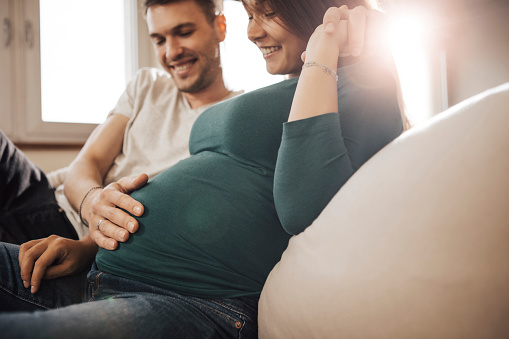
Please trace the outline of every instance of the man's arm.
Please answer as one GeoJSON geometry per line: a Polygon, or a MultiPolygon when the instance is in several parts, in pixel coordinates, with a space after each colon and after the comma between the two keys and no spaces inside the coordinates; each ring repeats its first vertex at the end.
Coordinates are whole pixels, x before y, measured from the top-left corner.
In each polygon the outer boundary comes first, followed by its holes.
{"type": "Polygon", "coordinates": [[[127,211],[137,216],[143,215],[143,206],[127,194],[145,185],[148,179],[145,174],[134,178],[124,179],[116,183],[112,183],[103,189],[90,190],[95,187],[102,187],[107,172],[112,165],[114,160],[121,151],[125,130],[129,119],[123,115],[115,114],[109,116],[105,122],[97,127],[88,139],[83,148],[70,166],[64,185],[64,192],[71,205],[77,210],[81,212],[81,216],[89,225],[91,238],[101,247],[112,250],[118,245],[117,241],[127,241],[130,232],[135,232],[138,227],[137,220],[124,211],[127,211]],[[101,224],[101,231],[96,227],[99,220],[103,220],[101,224]],[[122,227],[117,228],[114,224],[122,227]]]}

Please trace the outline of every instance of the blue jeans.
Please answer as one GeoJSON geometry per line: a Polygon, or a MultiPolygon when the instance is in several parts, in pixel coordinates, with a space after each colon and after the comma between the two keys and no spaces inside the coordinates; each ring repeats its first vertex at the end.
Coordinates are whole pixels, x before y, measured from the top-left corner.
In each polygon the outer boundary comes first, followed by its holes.
{"type": "Polygon", "coordinates": [[[94,265],[86,278],[84,273],[69,277],[45,281],[41,285],[40,291],[32,295],[25,289],[19,276],[18,257],[19,246],[0,243],[0,331],[2,338],[198,338],[257,338],[257,318],[258,298],[209,299],[178,295],[170,291],[109,274],[98,270],[94,265]]]}
{"type": "Polygon", "coordinates": [[[53,189],[43,171],[30,162],[22,152],[14,146],[12,142],[0,130],[0,241],[19,244],[30,240],[42,238],[55,234],[76,240],[78,237],[72,225],[56,201],[53,189]]]}

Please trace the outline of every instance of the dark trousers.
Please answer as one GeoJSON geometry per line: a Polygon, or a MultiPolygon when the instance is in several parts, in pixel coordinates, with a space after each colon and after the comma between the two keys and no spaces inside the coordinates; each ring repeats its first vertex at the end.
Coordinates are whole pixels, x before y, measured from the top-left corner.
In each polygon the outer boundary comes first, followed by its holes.
{"type": "Polygon", "coordinates": [[[55,198],[54,191],[43,171],[30,162],[24,154],[0,131],[0,241],[19,244],[35,239],[43,238],[54,234],[73,239],[78,239],[76,232],[64,212],[59,206],[55,198]]]}

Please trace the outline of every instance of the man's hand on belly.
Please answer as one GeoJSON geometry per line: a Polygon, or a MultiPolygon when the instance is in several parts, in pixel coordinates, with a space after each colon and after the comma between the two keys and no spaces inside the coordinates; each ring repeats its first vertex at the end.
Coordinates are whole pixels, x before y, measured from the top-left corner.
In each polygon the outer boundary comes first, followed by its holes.
{"type": "Polygon", "coordinates": [[[146,185],[149,177],[145,174],[132,177],[125,177],[116,182],[110,184],[92,197],[90,208],[92,215],[88,220],[90,220],[89,230],[89,234],[92,240],[99,246],[110,251],[116,249],[118,245],[118,241],[125,242],[129,238],[129,234],[137,231],[138,227],[138,221],[131,215],[140,216],[144,213],[144,208],[142,204],[128,195],[146,185]]]}

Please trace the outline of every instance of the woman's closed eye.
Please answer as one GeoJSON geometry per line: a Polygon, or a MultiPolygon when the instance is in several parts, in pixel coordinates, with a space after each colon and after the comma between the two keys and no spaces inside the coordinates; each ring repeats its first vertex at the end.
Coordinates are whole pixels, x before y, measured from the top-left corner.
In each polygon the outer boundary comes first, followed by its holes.
{"type": "Polygon", "coordinates": [[[265,18],[271,19],[272,18],[276,16],[276,13],[273,11],[268,11],[270,12],[265,12],[265,15],[264,13],[265,18]]]}
{"type": "MultiPolygon", "coordinates": [[[[264,13],[264,17],[267,19],[271,19],[275,17],[276,16],[276,12],[272,11],[264,13]]],[[[254,16],[252,14],[248,13],[248,20],[253,20],[254,16]]]]}

